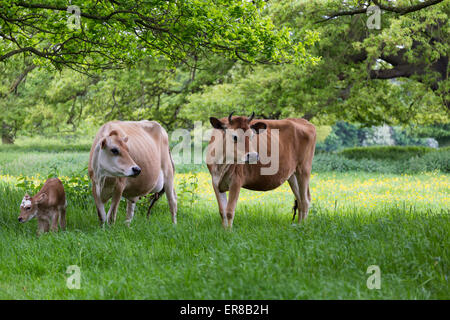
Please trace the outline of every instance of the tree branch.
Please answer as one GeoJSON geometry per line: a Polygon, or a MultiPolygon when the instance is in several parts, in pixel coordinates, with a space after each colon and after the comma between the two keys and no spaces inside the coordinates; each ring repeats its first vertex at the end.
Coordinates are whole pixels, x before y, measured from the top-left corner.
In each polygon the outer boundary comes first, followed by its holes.
{"type": "Polygon", "coordinates": [[[30,64],[32,65],[28,65],[20,75],[16,79],[10,87],[9,92],[10,93],[15,92],[13,93],[17,93],[17,89],[20,84],[23,80],[28,74],[30,72],[36,68],[37,66],[34,64],[30,64]]]}
{"type": "MultiPolygon", "coordinates": [[[[401,15],[407,14],[413,12],[421,10],[427,7],[435,5],[443,1],[444,0],[431,0],[425,1],[415,5],[404,7],[394,7],[382,4],[377,0],[372,0],[374,4],[378,6],[380,9],[391,12],[397,13],[401,15]]],[[[317,21],[316,23],[320,23],[325,22],[337,17],[350,15],[363,14],[367,12],[368,6],[363,8],[358,8],[353,10],[345,11],[339,11],[331,14],[326,18],[322,20],[317,21]]],[[[370,5],[370,0],[369,3],[370,5]]]]}

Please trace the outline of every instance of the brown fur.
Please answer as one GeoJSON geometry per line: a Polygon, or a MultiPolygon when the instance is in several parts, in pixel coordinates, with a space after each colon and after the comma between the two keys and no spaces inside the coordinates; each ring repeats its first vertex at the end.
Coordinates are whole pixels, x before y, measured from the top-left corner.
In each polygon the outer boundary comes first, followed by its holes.
{"type": "MultiPolygon", "coordinates": [[[[272,140],[271,130],[279,128],[279,169],[274,175],[261,175],[261,167],[270,167],[270,163],[263,166],[259,160],[256,164],[207,164],[213,179],[213,186],[219,206],[223,226],[231,228],[235,213],[235,209],[241,187],[252,190],[261,191],[273,190],[288,180],[291,188],[299,205],[299,222],[306,218],[311,200],[309,189],[309,183],[316,140],[315,127],[305,119],[298,119],[292,118],[280,120],[253,120],[249,123],[246,117],[233,117],[231,125],[226,117],[219,120],[226,129],[241,129],[245,131],[256,124],[266,124],[268,141],[272,140]],[[229,197],[228,202],[225,195],[229,190],[229,197]]],[[[268,154],[270,154],[270,143],[268,143],[268,154]]],[[[260,139],[258,134],[256,140],[260,139]]],[[[211,139],[210,144],[215,140],[211,139]]]]}
{"type": "Polygon", "coordinates": [[[57,178],[49,178],[44,184],[40,191],[33,197],[27,195],[23,198],[32,202],[29,208],[21,206],[21,213],[19,217],[20,222],[26,222],[34,217],[30,217],[34,212],[38,222],[38,234],[45,232],[58,230],[58,221],[60,224],[61,229],[65,230],[66,226],[66,198],[64,188],[62,182],[57,178]]]}
{"type": "Polygon", "coordinates": [[[173,186],[174,168],[170,154],[168,136],[166,132],[156,121],[118,121],[108,122],[100,128],[94,140],[91,150],[88,171],[93,184],[93,194],[100,222],[104,223],[106,219],[110,222],[115,222],[118,206],[122,196],[127,199],[127,222],[131,222],[134,212],[135,202],[142,196],[159,191],[153,189],[157,186],[161,171],[164,178],[163,189],[167,196],[174,224],[176,221],[176,213],[177,209],[176,196],[173,186]],[[125,165],[134,163],[140,167],[141,172],[137,177],[117,176],[107,176],[103,188],[95,178],[93,160],[96,147],[100,143],[102,148],[108,148],[108,145],[114,145],[120,149],[120,162],[125,165]],[[112,197],[111,208],[105,217],[104,204],[112,197]]]}

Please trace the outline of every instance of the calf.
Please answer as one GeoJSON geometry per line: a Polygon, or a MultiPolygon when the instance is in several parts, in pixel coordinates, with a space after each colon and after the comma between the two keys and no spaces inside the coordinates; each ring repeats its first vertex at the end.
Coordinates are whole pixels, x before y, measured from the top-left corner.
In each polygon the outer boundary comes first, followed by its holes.
{"type": "Polygon", "coordinates": [[[207,157],[207,165],[212,177],[212,184],[217,199],[223,227],[231,229],[235,214],[235,209],[241,188],[258,191],[266,191],[275,189],[281,185],[287,180],[295,196],[294,217],[297,207],[299,211],[298,223],[307,217],[311,199],[309,188],[309,183],[316,141],[316,134],[315,127],[305,119],[298,119],[292,118],[280,120],[253,120],[254,113],[249,117],[232,117],[232,113],[226,118],[218,119],[211,116],[210,121],[215,130],[210,140],[207,157]],[[261,160],[260,154],[270,156],[261,160]],[[275,168],[275,170],[264,171],[270,168],[275,168]],[[227,200],[227,190],[230,194],[227,200]]]}
{"type": "Polygon", "coordinates": [[[62,182],[57,178],[50,178],[45,183],[39,192],[35,196],[31,197],[27,194],[24,197],[20,206],[20,215],[17,220],[22,223],[26,222],[37,216],[38,224],[38,234],[45,232],[58,230],[58,222],[60,218],[60,226],[64,231],[66,227],[66,206],[67,206],[64,188],[62,182]]]}

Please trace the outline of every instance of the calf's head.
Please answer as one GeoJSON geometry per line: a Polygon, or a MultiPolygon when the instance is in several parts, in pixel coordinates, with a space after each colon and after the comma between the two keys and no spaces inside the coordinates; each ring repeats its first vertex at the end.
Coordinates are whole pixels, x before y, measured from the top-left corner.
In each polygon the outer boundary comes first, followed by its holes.
{"type": "Polygon", "coordinates": [[[227,120],[210,117],[210,122],[213,127],[222,131],[222,136],[217,140],[215,136],[215,150],[225,150],[225,158],[227,163],[256,163],[259,159],[259,155],[252,143],[253,138],[263,130],[267,128],[266,124],[262,122],[256,122],[251,125],[254,115],[254,111],[250,117],[232,117],[234,111],[228,116],[227,120]]]}
{"type": "Polygon", "coordinates": [[[47,196],[44,192],[34,197],[30,197],[27,193],[24,197],[20,206],[20,214],[18,218],[18,221],[22,223],[26,222],[32,219],[37,215],[38,209],[38,204],[45,200],[47,196]]]}
{"type": "Polygon", "coordinates": [[[129,150],[127,145],[128,137],[120,137],[118,131],[114,130],[109,133],[109,135],[100,140],[99,161],[100,169],[108,175],[106,176],[121,177],[135,177],[139,175],[142,169],[134,162],[129,153],[129,150]]]}

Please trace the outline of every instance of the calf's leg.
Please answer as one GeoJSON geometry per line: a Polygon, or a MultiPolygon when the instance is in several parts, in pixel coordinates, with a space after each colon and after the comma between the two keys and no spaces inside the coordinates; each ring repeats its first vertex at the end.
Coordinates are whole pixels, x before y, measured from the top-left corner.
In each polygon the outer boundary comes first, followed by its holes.
{"type": "Polygon", "coordinates": [[[308,170],[303,170],[298,173],[296,173],[296,175],[299,187],[299,191],[301,199],[299,203],[299,222],[302,220],[307,218],[308,213],[310,205],[311,199],[309,188],[310,175],[310,171],[308,170]]]}
{"type": "MultiPolygon", "coordinates": [[[[296,211],[298,208],[298,204],[301,203],[301,197],[300,193],[298,180],[295,173],[288,179],[288,182],[292,191],[293,192],[296,199],[294,203],[294,207],[293,209],[294,211],[293,220],[295,219],[295,215],[296,211]]],[[[299,208],[299,220],[301,214],[299,208]]]]}
{"type": "Polygon", "coordinates": [[[51,227],[51,231],[55,231],[54,232],[58,231],[58,224],[60,219],[60,214],[59,210],[54,210],[51,214],[51,218],[50,218],[52,222],[51,227]]]}
{"type": "Polygon", "coordinates": [[[298,218],[299,223],[307,217],[311,200],[309,188],[310,172],[306,170],[302,170],[298,169],[288,180],[290,186],[296,198],[298,206],[299,211],[298,218]]]}
{"type": "Polygon", "coordinates": [[[228,220],[226,215],[227,201],[227,197],[225,192],[221,193],[218,188],[213,181],[212,185],[215,193],[219,208],[219,212],[221,216],[222,222],[222,226],[226,229],[228,226],[228,220]]]}
{"type": "Polygon", "coordinates": [[[38,236],[42,234],[43,233],[48,232],[50,227],[50,222],[47,217],[38,217],[38,230],[37,232],[38,236]]]}
{"type": "Polygon", "coordinates": [[[232,227],[234,221],[235,211],[241,187],[241,185],[235,181],[231,183],[229,193],[229,199],[227,205],[226,211],[226,215],[228,222],[228,227],[231,231],[232,227]]]}
{"type": "Polygon", "coordinates": [[[65,206],[60,209],[60,226],[62,230],[66,230],[66,206],[65,206]]]}

